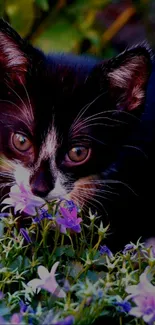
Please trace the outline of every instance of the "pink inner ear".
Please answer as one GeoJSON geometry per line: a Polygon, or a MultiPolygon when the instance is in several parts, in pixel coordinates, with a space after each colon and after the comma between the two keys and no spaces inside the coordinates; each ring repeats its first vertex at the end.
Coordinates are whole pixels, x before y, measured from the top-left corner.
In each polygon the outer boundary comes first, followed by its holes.
{"type": "Polygon", "coordinates": [[[28,60],[25,55],[20,49],[18,45],[9,36],[4,34],[5,33],[0,32],[0,70],[2,70],[4,74],[10,75],[10,77],[14,79],[23,80],[24,74],[27,70],[28,60]]]}
{"type": "Polygon", "coordinates": [[[114,88],[119,90],[118,92],[120,96],[120,102],[124,102],[126,109],[130,111],[139,108],[143,102],[143,99],[145,95],[145,88],[149,73],[147,70],[147,59],[143,56],[138,56],[131,58],[123,62],[121,66],[117,68],[108,74],[110,82],[110,86],[114,89],[114,88]]]}

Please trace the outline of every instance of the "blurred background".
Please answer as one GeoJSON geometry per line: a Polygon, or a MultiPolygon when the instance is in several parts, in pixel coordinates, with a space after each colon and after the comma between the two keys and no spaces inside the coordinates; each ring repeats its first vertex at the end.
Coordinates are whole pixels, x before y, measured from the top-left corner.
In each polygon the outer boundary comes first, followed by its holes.
{"type": "Polygon", "coordinates": [[[155,0],[137,0],[133,1],[129,0],[74,0],[0,0],[0,15],[12,25],[20,34],[23,37],[46,52],[53,51],[70,52],[79,54],[80,53],[92,56],[93,55],[100,57],[110,57],[131,46],[143,41],[148,41],[155,50],[155,0]]]}

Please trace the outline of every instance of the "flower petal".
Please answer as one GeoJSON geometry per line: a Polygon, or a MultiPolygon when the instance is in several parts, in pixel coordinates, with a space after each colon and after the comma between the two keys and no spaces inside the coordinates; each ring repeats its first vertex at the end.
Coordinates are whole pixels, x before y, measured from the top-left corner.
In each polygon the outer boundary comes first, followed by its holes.
{"type": "Polygon", "coordinates": [[[72,215],[70,216],[74,219],[75,218],[77,218],[77,211],[76,207],[73,207],[73,208],[70,214],[72,215]]]}
{"type": "Polygon", "coordinates": [[[81,226],[80,225],[76,225],[72,227],[72,230],[78,233],[82,232],[81,231],[81,226]]]}
{"type": "Polygon", "coordinates": [[[138,295],[139,294],[138,285],[132,285],[127,287],[126,288],[126,292],[130,294],[138,295]]]}
{"type": "Polygon", "coordinates": [[[24,207],[23,212],[24,212],[29,215],[34,216],[36,215],[36,211],[35,207],[31,205],[28,205],[24,207]]]}
{"type": "Polygon", "coordinates": [[[38,206],[39,207],[44,204],[45,204],[45,201],[41,198],[38,197],[38,198],[32,195],[30,198],[31,202],[31,204],[35,205],[33,206],[38,206]]]}
{"type": "Polygon", "coordinates": [[[59,262],[55,262],[51,269],[50,274],[50,275],[55,276],[55,273],[59,264],[59,262]]]}
{"type": "Polygon", "coordinates": [[[143,316],[143,320],[147,323],[151,323],[150,322],[152,323],[155,319],[155,312],[151,312],[153,313],[147,315],[147,314],[143,316]]]}
{"type": "Polygon", "coordinates": [[[14,202],[13,202],[12,198],[7,198],[0,203],[3,204],[13,205],[14,202]]]}
{"type": "Polygon", "coordinates": [[[43,280],[47,279],[50,275],[49,271],[43,266],[41,264],[38,268],[38,274],[41,279],[42,280],[43,280]]]}
{"type": "Polygon", "coordinates": [[[44,283],[45,282],[39,279],[34,279],[30,281],[27,283],[27,286],[31,287],[33,290],[34,291],[36,291],[37,288],[41,288],[44,283]]]}
{"type": "Polygon", "coordinates": [[[140,307],[135,307],[131,308],[131,310],[129,312],[129,314],[138,318],[142,316],[143,315],[142,311],[138,308],[140,307]]]}
{"type": "Polygon", "coordinates": [[[63,217],[66,218],[70,218],[71,216],[71,214],[66,208],[60,207],[60,211],[63,217]]]}
{"type": "Polygon", "coordinates": [[[21,202],[20,202],[16,204],[15,205],[14,209],[15,215],[19,210],[20,212],[24,210],[25,206],[25,203],[21,202]]]}
{"type": "Polygon", "coordinates": [[[64,234],[66,234],[66,229],[67,227],[63,225],[61,225],[60,228],[60,232],[64,234]]]}
{"type": "Polygon", "coordinates": [[[55,278],[49,277],[41,287],[42,288],[49,292],[53,295],[60,298],[65,298],[66,296],[66,294],[61,288],[56,281],[55,278]]]}

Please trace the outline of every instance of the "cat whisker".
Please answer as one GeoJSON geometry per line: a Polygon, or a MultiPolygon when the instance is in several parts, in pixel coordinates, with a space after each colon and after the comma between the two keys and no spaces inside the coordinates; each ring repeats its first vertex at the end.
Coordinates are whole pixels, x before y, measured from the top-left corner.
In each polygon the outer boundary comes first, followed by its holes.
{"type": "Polygon", "coordinates": [[[86,213],[87,213],[87,208],[89,211],[89,206],[87,204],[88,201],[89,205],[92,205],[97,211],[97,208],[95,204],[93,203],[92,202],[88,197],[86,199],[86,196],[81,193],[79,195],[78,193],[78,198],[73,195],[71,196],[74,197],[75,197],[75,202],[76,204],[77,200],[79,201],[78,199],[80,199],[80,204],[81,209],[86,213]],[[81,204],[81,202],[82,202],[84,203],[81,204]]]}
{"type": "MultiPolygon", "coordinates": [[[[108,214],[108,213],[103,204],[104,203],[102,203],[98,200],[93,197],[91,197],[89,203],[92,201],[96,202],[97,204],[101,206],[104,211],[107,216],[108,214]]],[[[88,200],[88,199],[87,198],[87,200],[88,200]]],[[[96,206],[95,205],[95,207],[96,207],[96,206]]],[[[97,211],[97,208],[96,209],[97,211]]]]}
{"type": "MultiPolygon", "coordinates": [[[[30,124],[28,124],[29,122],[28,123],[24,120],[23,120],[20,115],[20,119],[17,115],[13,115],[8,113],[0,113],[5,116],[11,117],[21,122],[22,120],[23,122],[26,126],[27,126],[30,131],[31,129],[30,128],[30,124]]],[[[11,124],[10,125],[11,127],[11,124]]]]}
{"type": "Polygon", "coordinates": [[[28,114],[25,114],[24,110],[21,110],[21,108],[13,102],[12,101],[4,100],[0,99],[1,102],[4,102],[9,103],[19,109],[19,110],[24,116],[27,121],[27,123],[23,120],[17,116],[17,114],[15,115],[7,113],[2,113],[4,112],[0,113],[6,116],[11,117],[12,117],[20,121],[22,120],[27,126],[30,130],[30,120],[28,118],[28,114]]]}
{"type": "MultiPolygon", "coordinates": [[[[106,194],[110,194],[119,196],[119,193],[114,192],[99,188],[92,188],[88,187],[88,190],[94,192],[94,191],[97,192],[106,194]]],[[[89,185],[87,183],[83,183],[83,185],[89,185]]]]}
{"type": "Polygon", "coordinates": [[[22,99],[18,93],[9,85],[7,85],[10,90],[18,97],[16,98],[20,98],[19,99],[24,106],[26,110],[26,111],[28,114],[26,114],[28,115],[24,114],[27,118],[27,120],[31,123],[32,122],[30,118],[29,120],[29,112],[30,113],[27,106],[22,99]]]}
{"type": "Polygon", "coordinates": [[[0,205],[2,205],[2,201],[7,197],[8,197],[8,193],[4,194],[1,198],[0,196],[0,205]]]}
{"type": "Polygon", "coordinates": [[[33,122],[34,119],[34,116],[32,107],[30,98],[27,90],[24,84],[23,83],[22,81],[21,83],[24,89],[28,100],[30,111],[31,117],[33,122]]]}
{"type": "MultiPolygon", "coordinates": [[[[103,117],[99,116],[101,117],[91,118],[87,118],[83,120],[80,124],[80,129],[81,131],[81,126],[85,125],[86,123],[86,127],[88,122],[92,122],[98,120],[104,120],[102,119],[118,123],[118,125],[121,124],[127,124],[126,122],[114,119],[107,117],[103,117]]],[[[79,126],[78,124],[74,126],[73,130],[74,134],[78,128],[79,131],[79,126]]],[[[112,125],[107,125],[110,126],[114,126],[112,125]]]]}
{"type": "MultiPolygon", "coordinates": [[[[74,196],[74,200],[76,204],[78,200],[78,203],[79,201],[78,205],[80,204],[80,205],[82,209],[87,205],[85,203],[86,195],[83,195],[83,193],[79,192],[78,191],[78,195],[76,195],[73,193],[75,192],[71,193],[72,200],[74,196]],[[80,203],[79,200],[79,198],[80,199],[80,203]]],[[[89,201],[91,202],[89,198],[89,193],[85,193],[87,194],[87,199],[88,203],[89,201]]],[[[72,192],[72,188],[68,188],[69,191],[72,192]]],[[[93,205],[95,208],[97,207],[93,204],[93,205]]],[[[78,188],[79,190],[79,187],[78,188]]],[[[70,193],[69,194],[70,196],[70,193]]]]}
{"type": "Polygon", "coordinates": [[[119,184],[124,186],[128,188],[133,194],[137,196],[138,194],[127,184],[121,181],[117,180],[107,179],[109,180],[105,180],[99,179],[101,180],[92,180],[91,182],[91,179],[88,183],[88,184],[90,183],[94,184],[92,183],[97,184],[119,184]]]}
{"type": "MultiPolygon", "coordinates": [[[[82,195],[83,195],[84,202],[87,201],[92,204],[91,200],[92,201],[95,202],[102,207],[104,211],[106,214],[107,216],[108,214],[103,204],[104,203],[102,203],[98,200],[91,196],[90,195],[88,191],[89,189],[82,188],[78,186],[77,189],[78,191],[79,189],[78,194],[77,196],[82,195]]],[[[107,200],[107,197],[99,196],[99,195],[94,193],[94,196],[97,197],[103,198],[107,200]]],[[[95,207],[96,209],[96,206],[95,207]]]]}
{"type": "Polygon", "coordinates": [[[146,155],[146,153],[140,148],[135,146],[129,145],[123,145],[123,147],[128,148],[130,148],[136,150],[140,152],[144,155],[146,159],[148,159],[148,155],[146,155]]]}
{"type": "MultiPolygon", "coordinates": [[[[98,96],[91,102],[84,106],[77,115],[75,119],[74,120],[73,124],[72,124],[70,129],[69,132],[71,132],[75,125],[77,125],[79,121],[87,110],[88,110],[89,107],[95,103],[97,99],[98,99],[103,95],[106,93],[104,92],[102,93],[98,96]]],[[[132,117],[132,119],[134,119],[138,121],[140,121],[140,118],[137,117],[130,113],[126,111],[118,110],[120,109],[117,109],[113,110],[108,110],[100,112],[97,113],[89,117],[94,117],[101,114],[105,114],[109,113],[111,114],[115,113],[120,114],[120,113],[126,115],[130,117],[132,117]]]]}
{"type": "Polygon", "coordinates": [[[83,107],[82,108],[78,114],[77,115],[75,119],[74,118],[74,122],[78,122],[84,114],[89,108],[92,104],[93,104],[102,96],[107,92],[104,92],[100,94],[94,99],[89,103],[88,103],[83,107]]]}
{"type": "Polygon", "coordinates": [[[4,183],[0,183],[0,188],[5,187],[11,186],[10,187],[14,185],[16,183],[14,182],[8,182],[4,183]]]}
{"type": "MultiPolygon", "coordinates": [[[[87,138],[92,140],[96,140],[95,141],[102,144],[106,146],[107,144],[104,142],[94,137],[87,134],[84,134],[83,136],[83,140],[84,138],[88,139],[87,138]]],[[[76,140],[79,136],[81,139],[81,134],[76,134],[78,135],[74,135],[72,137],[73,140],[74,138],[74,136],[75,136],[76,140]]]]}
{"type": "Polygon", "coordinates": [[[86,209],[86,203],[84,207],[84,204],[81,204],[81,203],[83,200],[84,199],[83,196],[79,195],[78,198],[73,194],[72,195],[72,199],[75,204],[79,207],[80,205],[80,207],[85,214],[87,210],[86,209]],[[80,203],[79,201],[80,198],[80,203]]]}
{"type": "MultiPolygon", "coordinates": [[[[94,192],[96,192],[94,188],[93,196],[99,197],[107,200],[111,200],[110,199],[102,195],[97,194],[94,192]]],[[[85,188],[78,187],[79,190],[84,192],[87,193],[89,193],[87,192],[91,190],[89,188],[85,189],[85,188]]],[[[92,190],[93,190],[93,189],[92,188],[92,190]]]]}
{"type": "Polygon", "coordinates": [[[7,172],[11,174],[12,174],[12,170],[14,169],[14,162],[11,162],[13,161],[6,159],[8,158],[2,157],[0,157],[0,169],[2,166],[2,169],[6,169],[2,172],[7,172]],[[11,171],[5,170],[8,168],[10,170],[11,168],[11,171]]]}
{"type": "MultiPolygon", "coordinates": [[[[1,178],[2,176],[2,181],[5,183],[9,181],[10,182],[14,182],[15,181],[14,178],[6,175],[1,175],[3,176],[0,175],[1,178]]],[[[1,181],[0,184],[2,184],[1,181]]]]}
{"type": "Polygon", "coordinates": [[[92,126],[92,127],[95,126],[103,126],[113,128],[116,126],[115,124],[111,125],[113,124],[109,125],[111,124],[99,123],[92,123],[87,125],[86,123],[86,125],[82,127],[80,125],[80,129],[79,127],[80,131],[84,129],[88,128],[92,126]]]}

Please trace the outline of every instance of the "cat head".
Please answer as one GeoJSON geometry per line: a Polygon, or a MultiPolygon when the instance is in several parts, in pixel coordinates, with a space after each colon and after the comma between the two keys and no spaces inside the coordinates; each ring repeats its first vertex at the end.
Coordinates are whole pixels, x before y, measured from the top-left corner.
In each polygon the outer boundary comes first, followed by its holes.
{"type": "Polygon", "coordinates": [[[145,46],[140,46],[127,50],[116,57],[105,61],[92,63],[87,60],[69,55],[46,55],[25,42],[5,21],[0,20],[0,146],[1,162],[0,166],[1,190],[14,184],[23,182],[30,187],[33,193],[48,200],[63,197],[70,198],[78,204],[96,206],[96,202],[106,195],[106,185],[102,174],[115,159],[129,133],[137,121],[143,110],[147,83],[151,69],[151,53],[145,46]]]}

